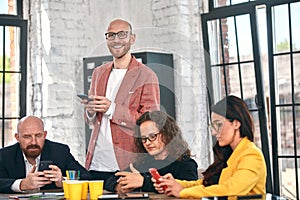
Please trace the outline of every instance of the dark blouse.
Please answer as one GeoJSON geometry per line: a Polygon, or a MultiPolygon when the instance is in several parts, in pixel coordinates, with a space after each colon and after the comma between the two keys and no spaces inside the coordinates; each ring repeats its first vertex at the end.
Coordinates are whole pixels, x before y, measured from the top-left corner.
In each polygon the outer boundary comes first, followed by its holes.
{"type": "MultiPolygon", "coordinates": [[[[194,159],[190,158],[189,156],[185,155],[181,161],[172,160],[168,157],[164,160],[155,160],[152,156],[148,155],[143,162],[135,162],[133,165],[140,173],[144,178],[144,181],[142,187],[135,190],[139,191],[156,192],[153,186],[153,182],[151,181],[151,177],[152,177],[148,171],[149,168],[156,168],[160,175],[164,175],[168,173],[171,173],[175,179],[186,180],[197,180],[198,178],[197,168],[198,166],[194,159]]],[[[117,184],[118,176],[113,175],[105,181],[105,185],[104,188],[109,191],[113,192],[117,184]]],[[[129,167],[124,171],[130,171],[129,167]]]]}

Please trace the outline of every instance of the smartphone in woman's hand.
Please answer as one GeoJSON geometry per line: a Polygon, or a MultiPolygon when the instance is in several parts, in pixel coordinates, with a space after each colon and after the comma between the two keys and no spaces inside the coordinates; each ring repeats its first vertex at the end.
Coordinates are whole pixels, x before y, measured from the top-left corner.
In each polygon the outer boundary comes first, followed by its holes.
{"type": "MultiPolygon", "coordinates": [[[[159,181],[160,176],[161,177],[159,173],[156,168],[149,168],[149,171],[152,176],[156,181],[157,185],[158,184],[162,183],[159,181]]],[[[167,187],[168,186],[163,186],[164,191],[167,187]]]]}

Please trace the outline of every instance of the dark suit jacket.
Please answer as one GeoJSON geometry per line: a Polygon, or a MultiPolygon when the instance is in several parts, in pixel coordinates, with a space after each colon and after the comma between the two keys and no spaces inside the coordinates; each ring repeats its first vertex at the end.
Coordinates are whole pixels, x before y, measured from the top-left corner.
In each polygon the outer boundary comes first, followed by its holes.
{"type": "MultiPolygon", "coordinates": [[[[16,179],[22,179],[26,177],[25,166],[23,155],[19,143],[0,149],[0,193],[11,193],[13,192],[10,188],[16,179]]],[[[41,160],[50,160],[61,169],[63,176],[66,176],[66,170],[80,170],[80,179],[86,180],[93,179],[87,170],[77,161],[75,159],[72,155],[68,146],[63,144],[54,142],[45,139],[45,144],[41,154],[41,160]]],[[[40,189],[53,189],[57,188],[54,182],[51,184],[46,186],[40,189]]]]}

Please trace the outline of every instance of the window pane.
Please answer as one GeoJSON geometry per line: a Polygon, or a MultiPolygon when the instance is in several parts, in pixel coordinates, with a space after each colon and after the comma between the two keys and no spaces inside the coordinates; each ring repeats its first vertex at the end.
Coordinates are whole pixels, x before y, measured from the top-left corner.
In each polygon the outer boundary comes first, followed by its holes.
{"type": "Polygon", "coordinates": [[[290,63],[290,59],[289,55],[285,55],[281,56],[278,56],[274,57],[275,79],[277,83],[278,96],[279,98],[277,101],[279,100],[281,102],[276,102],[277,104],[279,103],[283,104],[290,103],[292,102],[292,98],[291,93],[292,95],[291,84],[291,77],[290,63]]]}
{"type": "Polygon", "coordinates": [[[295,103],[300,103],[300,66],[299,68],[300,64],[300,55],[299,53],[297,54],[293,54],[293,65],[294,75],[293,73],[294,79],[294,85],[295,99],[295,103]]]}
{"type": "Polygon", "coordinates": [[[9,70],[12,71],[19,72],[20,70],[20,32],[20,28],[18,27],[8,27],[9,33],[9,37],[7,38],[7,42],[9,45],[8,51],[6,52],[9,58],[9,66],[10,66],[9,70]]]}
{"type": "Polygon", "coordinates": [[[16,134],[16,129],[18,121],[17,119],[13,119],[9,120],[5,120],[4,124],[3,123],[3,120],[0,120],[0,135],[1,133],[0,142],[1,142],[0,147],[1,149],[3,140],[2,134],[4,133],[4,146],[6,146],[12,144],[16,141],[14,137],[15,132],[16,134]],[[5,128],[3,133],[3,126],[3,124],[4,125],[5,128]]]}
{"type": "Polygon", "coordinates": [[[241,96],[240,79],[239,74],[239,70],[238,65],[229,65],[231,66],[226,66],[226,72],[227,76],[226,76],[228,84],[228,93],[229,93],[236,96],[241,96]]]}
{"type": "Polygon", "coordinates": [[[249,15],[243,15],[241,16],[224,18],[220,20],[222,24],[220,31],[219,24],[219,20],[213,20],[208,22],[209,32],[208,37],[209,35],[209,42],[210,50],[215,50],[215,52],[211,52],[211,64],[214,65],[224,63],[253,60],[252,38],[250,24],[250,20],[249,15]],[[218,30],[217,33],[212,30],[218,30]],[[240,57],[238,61],[238,53],[240,57]],[[224,62],[222,62],[223,58],[224,55],[224,62]],[[237,46],[237,40],[239,46],[237,46]],[[235,18],[236,20],[236,26],[235,23],[235,18]],[[220,33],[222,30],[222,34],[220,33]]]}
{"type": "Polygon", "coordinates": [[[3,96],[3,88],[2,79],[0,79],[0,96],[1,94],[0,99],[0,117],[2,117],[3,109],[2,111],[3,98],[4,100],[5,96],[3,96]]]}
{"type": "Polygon", "coordinates": [[[279,111],[280,115],[277,116],[278,126],[278,145],[280,149],[278,150],[278,154],[281,155],[294,155],[294,146],[293,127],[293,118],[292,109],[293,108],[285,106],[287,107],[281,107],[276,109],[279,111]]]}
{"type": "Polygon", "coordinates": [[[8,14],[8,0],[1,0],[0,3],[0,14],[8,14]]]}
{"type": "Polygon", "coordinates": [[[273,40],[274,49],[274,53],[287,52],[289,51],[290,43],[289,44],[290,39],[289,34],[289,23],[288,10],[288,6],[286,3],[285,5],[275,6],[272,11],[273,17],[273,34],[274,42],[273,40]]]}
{"type": "Polygon", "coordinates": [[[247,2],[256,1],[254,0],[223,0],[225,1],[221,0],[223,1],[218,0],[214,0],[214,3],[215,7],[220,7],[233,5],[247,2]]]}
{"type": "Polygon", "coordinates": [[[19,73],[6,73],[7,78],[7,82],[5,84],[5,107],[4,105],[5,113],[5,117],[11,117],[15,118],[19,117],[19,110],[20,112],[19,103],[19,83],[20,85],[19,79],[20,81],[19,75],[20,77],[19,73]]]}
{"type": "MultiPolygon", "coordinates": [[[[300,155],[300,106],[296,106],[295,108],[296,112],[296,117],[295,121],[296,125],[296,134],[295,132],[296,136],[297,151],[297,155],[300,155]]],[[[300,177],[300,174],[299,175],[300,177]]]]}
{"type": "Polygon", "coordinates": [[[0,53],[0,71],[4,70],[3,69],[3,58],[4,58],[6,62],[5,65],[9,64],[8,63],[9,50],[9,46],[8,37],[9,39],[8,33],[8,29],[2,26],[0,26],[0,48],[1,46],[0,53]],[[3,40],[3,34],[5,34],[5,40],[3,40]],[[5,45],[5,49],[3,49],[4,43],[5,45]]]}
{"type": "Polygon", "coordinates": [[[215,7],[220,7],[228,5],[227,4],[227,2],[230,3],[228,1],[224,1],[214,0],[214,3],[215,7]]]}
{"type": "MultiPolygon", "coordinates": [[[[4,44],[6,48],[0,50],[0,62],[1,60],[0,67],[0,71],[2,71],[5,69],[5,71],[18,71],[20,70],[20,66],[19,61],[20,61],[19,57],[20,41],[20,28],[18,27],[0,26],[0,44],[2,48],[4,44]],[[4,69],[3,66],[3,57],[5,57],[5,67],[4,69]],[[5,33],[4,42],[3,40],[3,29],[5,33]]],[[[4,76],[0,75],[2,79],[2,77],[4,76]]]]}
{"type": "MultiPolygon", "coordinates": [[[[254,126],[255,130],[254,135],[254,143],[260,148],[262,147],[261,142],[260,127],[259,120],[258,111],[254,111],[256,112],[251,112],[254,122],[254,126]]],[[[252,105],[248,105],[249,108],[252,105]]],[[[247,102],[246,98],[245,101],[247,102]]]]}
{"type": "Polygon", "coordinates": [[[235,30],[234,17],[228,17],[227,20],[227,26],[223,25],[224,29],[225,28],[225,26],[228,31],[225,33],[223,33],[224,37],[226,36],[226,43],[224,44],[224,48],[225,50],[227,46],[228,47],[227,50],[228,54],[227,58],[228,58],[230,63],[239,61],[238,60],[237,57],[237,52],[238,54],[236,39],[237,41],[237,36],[235,30]]]}
{"type": "MultiPolygon", "coordinates": [[[[246,64],[242,64],[241,67],[241,73],[242,77],[241,78],[243,86],[243,90],[244,98],[248,98],[255,97],[257,93],[256,86],[256,80],[255,75],[254,64],[252,63],[248,63],[246,64]]],[[[256,106],[255,104],[255,108],[257,108],[256,106]]]]}
{"type": "Polygon", "coordinates": [[[291,6],[291,25],[292,33],[293,51],[299,51],[300,49],[300,36],[299,38],[300,32],[300,25],[299,21],[300,17],[300,11],[299,13],[300,7],[300,2],[296,2],[298,3],[292,3],[291,6]]]}
{"type": "Polygon", "coordinates": [[[252,39],[250,21],[250,15],[242,15],[236,17],[237,29],[237,33],[239,49],[240,61],[244,61],[253,60],[253,56],[252,39]]]}
{"type": "MultiPolygon", "coordinates": [[[[298,160],[297,158],[297,162],[298,164],[297,168],[298,172],[297,170],[298,174],[298,188],[295,189],[298,191],[300,191],[300,177],[299,179],[300,173],[300,157],[298,160]]],[[[299,143],[298,142],[298,144],[299,144],[299,143]]],[[[298,155],[299,155],[299,154],[298,153],[298,155]]]]}
{"type": "MultiPolygon", "coordinates": [[[[238,4],[246,2],[249,2],[249,0],[231,0],[231,4],[234,5],[234,4],[238,4]]],[[[228,0],[228,1],[229,1],[230,0],[228,0]]]]}
{"type": "Polygon", "coordinates": [[[8,14],[15,15],[17,14],[16,9],[17,11],[16,6],[16,0],[0,0],[0,14],[8,14]],[[10,1],[10,4],[8,4],[8,1],[10,1]]]}
{"type": "Polygon", "coordinates": [[[219,33],[219,20],[213,20],[208,22],[208,38],[210,50],[210,55],[211,65],[214,65],[222,63],[222,59],[221,44],[219,33]]]}
{"type": "Polygon", "coordinates": [[[296,173],[295,168],[294,159],[290,158],[286,158],[284,159],[280,159],[280,162],[279,162],[282,166],[282,170],[279,170],[279,176],[282,180],[280,181],[281,185],[281,196],[285,197],[289,199],[296,199],[296,173]]]}
{"type": "Polygon", "coordinates": [[[214,93],[212,94],[216,102],[219,100],[221,100],[221,98],[226,96],[224,83],[223,67],[213,67],[211,68],[212,76],[212,82],[214,93]]]}

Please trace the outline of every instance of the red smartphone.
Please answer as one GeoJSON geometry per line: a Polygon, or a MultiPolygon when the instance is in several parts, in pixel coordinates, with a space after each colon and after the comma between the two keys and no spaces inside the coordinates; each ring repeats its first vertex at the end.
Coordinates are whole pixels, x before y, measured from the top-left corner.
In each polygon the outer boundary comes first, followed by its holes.
{"type": "MultiPolygon", "coordinates": [[[[155,182],[159,184],[160,182],[158,179],[161,177],[159,173],[156,168],[149,168],[149,171],[152,176],[152,177],[157,181],[155,182]]],[[[163,189],[166,190],[167,188],[167,186],[163,186],[163,189]]]]}

